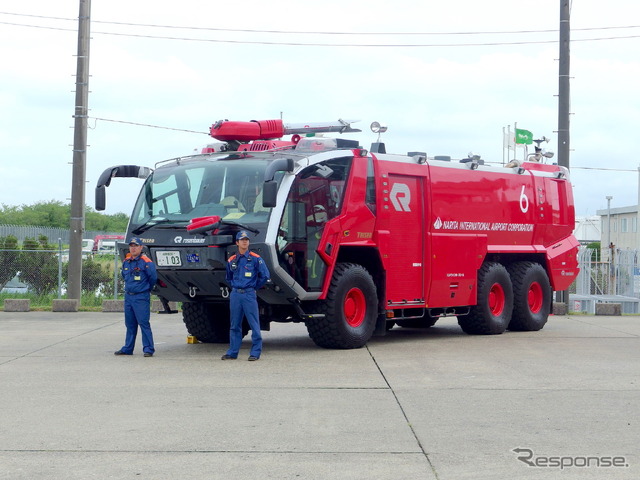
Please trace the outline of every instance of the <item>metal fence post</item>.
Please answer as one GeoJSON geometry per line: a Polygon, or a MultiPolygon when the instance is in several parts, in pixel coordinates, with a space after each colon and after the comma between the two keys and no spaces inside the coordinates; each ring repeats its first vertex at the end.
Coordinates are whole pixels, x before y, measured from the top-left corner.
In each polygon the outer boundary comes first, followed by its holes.
{"type": "Polygon", "coordinates": [[[61,299],[62,295],[62,243],[62,239],[58,237],[58,295],[57,299],[61,299]]]}
{"type": "Polygon", "coordinates": [[[114,300],[117,300],[118,296],[118,252],[117,247],[114,253],[114,300]]]}

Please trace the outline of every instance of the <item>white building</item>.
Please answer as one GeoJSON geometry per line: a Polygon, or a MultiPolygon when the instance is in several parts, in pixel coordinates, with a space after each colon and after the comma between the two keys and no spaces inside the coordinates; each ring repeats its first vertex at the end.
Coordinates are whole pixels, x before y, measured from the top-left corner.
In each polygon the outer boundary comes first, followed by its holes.
{"type": "Polygon", "coordinates": [[[582,217],[575,217],[575,226],[574,235],[580,243],[582,245],[586,245],[593,242],[601,242],[601,219],[599,215],[592,215],[594,216],[582,217]]]}
{"type": "Polygon", "coordinates": [[[640,250],[640,238],[638,234],[638,205],[621,207],[599,210],[596,213],[600,216],[602,237],[601,238],[601,244],[603,252],[607,250],[607,246],[611,243],[616,250],[640,250]]]}

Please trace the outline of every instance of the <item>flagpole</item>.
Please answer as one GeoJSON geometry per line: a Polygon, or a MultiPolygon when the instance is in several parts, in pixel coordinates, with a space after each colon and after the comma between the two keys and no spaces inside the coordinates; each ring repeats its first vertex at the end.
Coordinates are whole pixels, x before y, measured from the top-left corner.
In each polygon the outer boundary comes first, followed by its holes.
{"type": "MultiPolygon", "coordinates": [[[[517,159],[517,155],[518,141],[517,137],[515,138],[514,139],[514,159],[517,159]]],[[[514,138],[517,134],[517,122],[514,122],[514,138]]]]}
{"type": "Polygon", "coordinates": [[[506,160],[507,164],[508,163],[513,159],[509,158],[511,157],[511,148],[515,149],[514,150],[514,159],[515,157],[515,151],[516,153],[515,146],[515,141],[514,134],[511,130],[511,125],[508,125],[508,142],[509,140],[508,147],[508,157],[506,160]]]}
{"type": "Polygon", "coordinates": [[[510,125],[508,125],[509,144],[508,153],[507,163],[511,162],[510,154],[510,150],[513,145],[514,153],[514,159],[515,157],[516,150],[515,139],[515,133],[512,133],[510,129],[510,125]]]}
{"type": "MultiPolygon", "coordinates": [[[[506,128],[502,127],[503,139],[503,145],[502,162],[503,167],[505,163],[505,129],[506,128]]],[[[508,147],[508,136],[507,138],[507,149],[508,147]]]]}

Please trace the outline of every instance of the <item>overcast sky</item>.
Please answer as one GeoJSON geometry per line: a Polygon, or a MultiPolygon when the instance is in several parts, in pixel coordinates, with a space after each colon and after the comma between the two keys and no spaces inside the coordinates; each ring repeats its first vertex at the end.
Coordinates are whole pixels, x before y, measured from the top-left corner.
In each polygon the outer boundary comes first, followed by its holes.
{"type": "MultiPolygon", "coordinates": [[[[96,180],[105,167],[121,164],[153,165],[160,160],[192,153],[212,140],[206,134],[211,124],[220,119],[241,120],[280,118],[292,123],[358,118],[362,133],[354,135],[366,147],[377,138],[368,129],[373,120],[389,125],[384,137],[388,152],[426,151],[430,155],[448,155],[463,159],[470,151],[481,155],[487,162],[503,162],[503,128],[512,125],[552,139],[544,148],[557,152],[557,110],[560,0],[463,0],[444,2],[427,0],[363,1],[358,0],[206,2],[202,1],[94,0],[91,8],[90,107],[86,177],[86,203],[92,207],[96,180]]],[[[74,100],[79,2],[75,0],[0,0],[0,205],[18,205],[51,200],[70,201],[74,100]]],[[[607,206],[606,195],[613,195],[612,207],[637,204],[640,158],[635,155],[640,119],[640,3],[636,0],[575,0],[571,13],[571,174],[578,216],[591,215],[607,206]]],[[[107,190],[107,213],[130,212],[142,181],[117,178],[107,190]]]]}

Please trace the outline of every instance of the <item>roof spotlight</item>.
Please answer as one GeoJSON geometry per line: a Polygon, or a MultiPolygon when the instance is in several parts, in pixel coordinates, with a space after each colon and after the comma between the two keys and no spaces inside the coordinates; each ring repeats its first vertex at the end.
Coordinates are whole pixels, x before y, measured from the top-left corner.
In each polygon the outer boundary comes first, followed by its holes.
{"type": "Polygon", "coordinates": [[[375,121],[371,123],[370,127],[372,132],[375,133],[382,133],[386,132],[388,128],[386,125],[382,125],[378,122],[375,121]]]}

